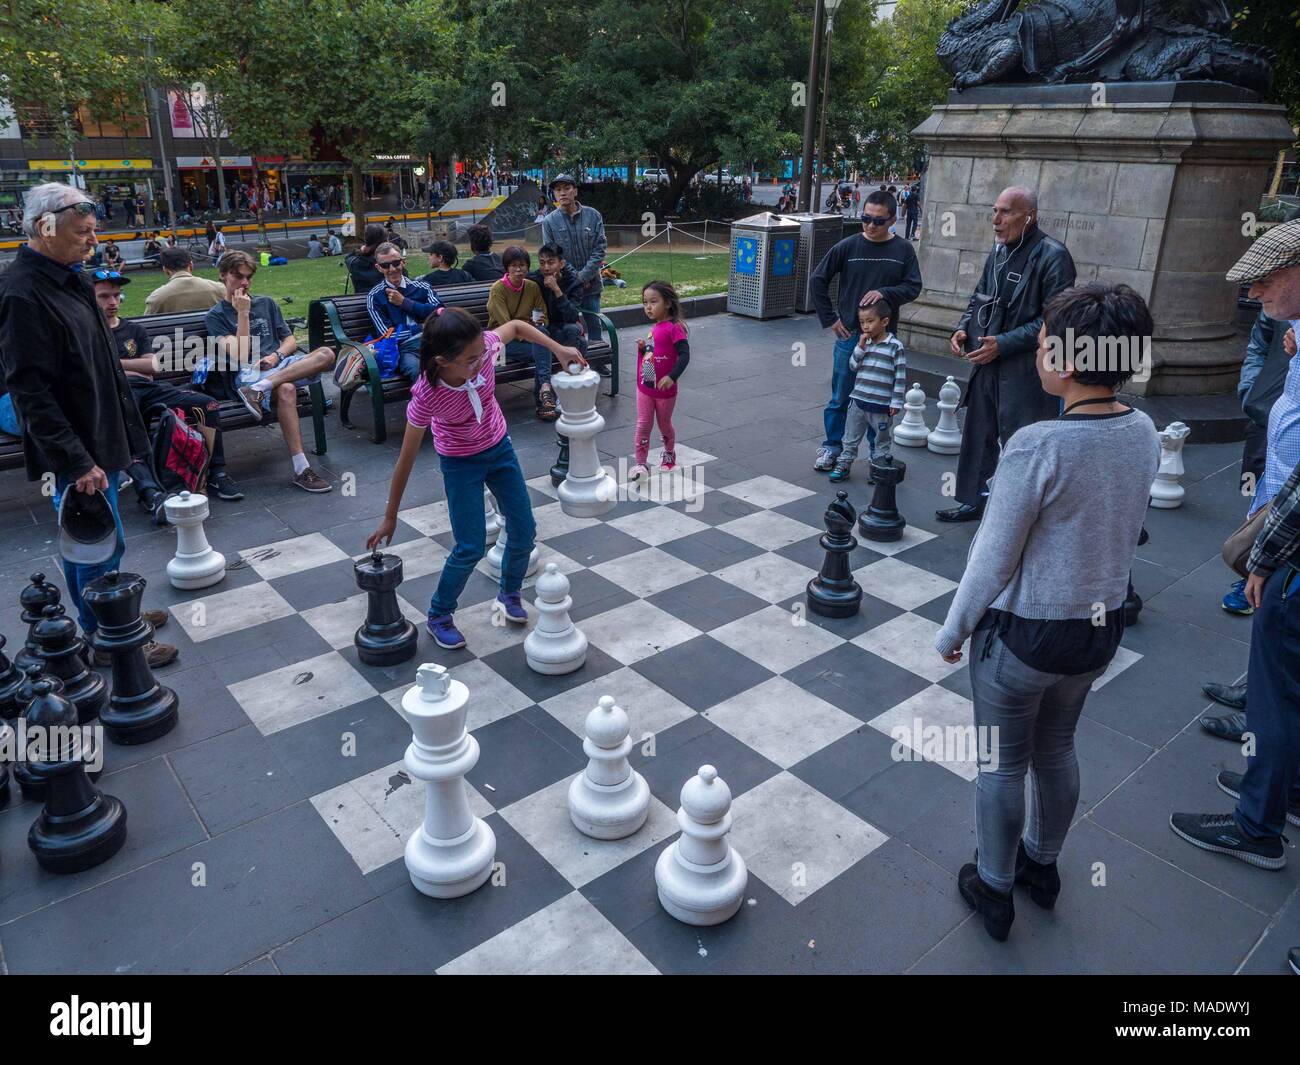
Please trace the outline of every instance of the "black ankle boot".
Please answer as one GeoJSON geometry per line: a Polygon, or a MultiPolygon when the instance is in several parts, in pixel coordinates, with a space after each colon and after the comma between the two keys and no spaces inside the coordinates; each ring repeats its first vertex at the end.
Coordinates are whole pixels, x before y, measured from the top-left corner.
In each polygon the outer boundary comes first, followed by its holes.
{"type": "Polygon", "coordinates": [[[1050,910],[1054,907],[1061,885],[1056,863],[1044,864],[1034,861],[1029,857],[1022,841],[1019,841],[1017,850],[1015,884],[1027,887],[1032,901],[1043,909],[1050,910]]]}
{"type": "Polygon", "coordinates": [[[998,942],[1007,940],[1014,918],[1014,903],[1011,891],[999,892],[985,884],[979,876],[977,866],[972,863],[962,867],[958,875],[959,890],[963,898],[982,918],[987,933],[998,942]]]}

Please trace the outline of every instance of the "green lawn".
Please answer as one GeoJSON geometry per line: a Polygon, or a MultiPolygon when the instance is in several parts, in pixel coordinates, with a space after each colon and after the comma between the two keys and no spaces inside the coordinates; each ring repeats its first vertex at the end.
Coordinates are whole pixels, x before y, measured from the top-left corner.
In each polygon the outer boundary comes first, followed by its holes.
{"type": "MultiPolygon", "coordinates": [[[[646,252],[634,252],[614,265],[628,287],[620,288],[607,284],[602,301],[602,306],[611,307],[639,303],[641,286],[650,280],[669,280],[683,297],[721,292],[727,288],[729,263],[727,253],[697,255],[690,252],[646,252]]],[[[284,266],[259,268],[252,291],[279,299],[285,317],[306,316],[310,300],[343,292],[346,274],[343,258],[292,260],[284,266]]],[[[147,294],[166,281],[162,271],[132,271],[128,273],[132,283],[124,290],[123,316],[142,315],[147,294]]],[[[425,256],[417,250],[408,255],[409,274],[419,277],[427,268],[425,256]]],[[[217,273],[214,267],[197,267],[195,274],[216,279],[217,273]]],[[[608,258],[615,259],[620,254],[616,249],[608,258]]]]}

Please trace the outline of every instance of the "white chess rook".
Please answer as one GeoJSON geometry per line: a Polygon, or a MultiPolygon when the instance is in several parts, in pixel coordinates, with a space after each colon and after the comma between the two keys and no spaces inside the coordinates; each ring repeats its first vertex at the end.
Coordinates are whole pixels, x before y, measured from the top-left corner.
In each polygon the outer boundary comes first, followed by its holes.
{"type": "Polygon", "coordinates": [[[731,827],[731,792],[712,765],[705,765],[683,786],[677,818],[682,831],[678,839],[660,854],[654,871],[660,902],[668,913],[684,923],[702,926],[719,924],[731,918],[740,908],[749,876],[745,863],[725,838],[731,827]]]}
{"type": "Polygon", "coordinates": [[[535,604],[538,614],[537,624],[524,640],[524,648],[527,665],[536,672],[546,675],[560,675],[570,673],[582,667],[586,659],[588,644],[587,638],[574,624],[568,614],[573,602],[569,594],[569,581],[558,569],[557,565],[551,561],[537,581],[535,604]]]}
{"type": "Polygon", "coordinates": [[[930,432],[926,445],[931,452],[947,455],[960,454],[962,435],[956,415],[961,396],[961,390],[953,376],[948,376],[945,382],[940,388],[938,404],[939,418],[934,430],[930,432]]]}
{"type": "MultiPolygon", "coordinates": [[[[500,580],[502,573],[508,537],[508,530],[502,520],[499,525],[499,534],[496,541],[488,551],[485,557],[488,569],[494,579],[500,580]]],[[[533,575],[537,570],[539,562],[539,548],[535,545],[530,554],[524,577],[533,575]]]]}
{"type": "Polygon", "coordinates": [[[925,394],[919,383],[915,383],[905,394],[904,417],[894,430],[892,436],[894,443],[909,447],[925,447],[928,431],[924,418],[926,399],[925,394]]]}
{"type": "Polygon", "coordinates": [[[412,778],[426,782],[426,804],[423,824],[412,834],[405,848],[405,861],[413,886],[423,894],[438,898],[454,898],[473,892],[487,880],[494,865],[496,840],[490,826],[472,814],[464,775],[479,761],[479,744],[466,730],[468,690],[463,683],[451,679],[442,665],[424,664],[417,669],[417,682],[402,696],[401,713],[413,730],[413,738],[405,753],[405,768],[412,778]]]}
{"type": "Polygon", "coordinates": [[[1161,450],[1160,464],[1150,492],[1150,506],[1159,509],[1173,509],[1182,505],[1186,491],[1180,482],[1185,472],[1182,454],[1184,443],[1191,430],[1185,423],[1175,422],[1169,424],[1159,435],[1161,450]]]}
{"type": "Polygon", "coordinates": [[[596,517],[611,510],[617,504],[617,485],[600,464],[595,437],[604,427],[605,421],[596,409],[596,395],[601,379],[598,373],[590,368],[573,372],[577,364],[571,364],[570,369],[553,376],[552,381],[561,411],[556,427],[558,432],[569,439],[569,466],[565,479],[556,489],[563,513],[578,517],[596,517]]]}
{"type": "Polygon", "coordinates": [[[636,832],[646,821],[650,805],[650,791],[644,778],[631,767],[628,758],[633,746],[628,717],[611,696],[604,695],[586,718],[583,749],[590,759],[587,768],[573,779],[567,794],[571,819],[578,830],[593,838],[607,840],[621,839],[636,832]]]}
{"type": "Polygon", "coordinates": [[[177,530],[177,547],[175,557],[167,564],[167,574],[172,585],[181,589],[196,589],[208,587],[222,580],[225,574],[226,558],[209,545],[202,523],[209,515],[209,504],[206,496],[183,491],[167,500],[164,505],[167,519],[177,530]]]}
{"type": "Polygon", "coordinates": [[[490,545],[495,543],[502,528],[502,523],[489,490],[485,486],[484,491],[485,517],[485,543],[490,545]]]}

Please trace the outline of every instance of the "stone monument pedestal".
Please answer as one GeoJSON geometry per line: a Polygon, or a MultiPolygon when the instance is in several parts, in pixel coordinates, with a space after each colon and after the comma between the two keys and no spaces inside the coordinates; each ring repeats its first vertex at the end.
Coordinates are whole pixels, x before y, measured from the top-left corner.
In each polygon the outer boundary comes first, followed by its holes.
{"type": "Polygon", "coordinates": [[[898,335],[909,349],[947,356],[949,342],[993,245],[991,211],[999,191],[1012,184],[1037,190],[1040,228],[1069,247],[1078,271],[1077,282],[1127,283],[1147,300],[1155,322],[1149,380],[1133,380],[1125,390],[1138,395],[1210,395],[1235,389],[1246,342],[1237,332],[1237,286],[1223,280],[1227,270],[1250,244],[1248,221],[1257,211],[1280,152],[1295,140],[1282,106],[1264,103],[1247,90],[1214,81],[1083,85],[990,85],[953,93],[913,133],[929,150],[918,257],[925,286],[918,300],[903,307],[898,335]]]}

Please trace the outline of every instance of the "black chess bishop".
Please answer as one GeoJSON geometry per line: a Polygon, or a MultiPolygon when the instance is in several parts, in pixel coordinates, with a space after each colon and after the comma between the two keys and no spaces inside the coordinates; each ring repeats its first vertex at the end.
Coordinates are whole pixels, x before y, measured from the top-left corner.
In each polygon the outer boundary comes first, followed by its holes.
{"type": "Polygon", "coordinates": [[[825,511],[824,522],[826,529],[819,542],[825,553],[819,574],[810,581],[806,588],[806,601],[809,610],[821,616],[836,618],[850,617],[858,613],[863,593],[861,588],[854,579],[850,570],[849,555],[858,545],[851,531],[857,515],[845,492],[841,489],[825,511]]]}
{"type": "Polygon", "coordinates": [[[354,641],[362,662],[376,666],[389,666],[401,663],[413,657],[418,646],[418,630],[401,612],[396,590],[403,580],[402,559],[394,554],[385,554],[375,550],[371,555],[356,562],[354,571],[358,587],[368,594],[366,620],[356,631],[354,641]]]}

